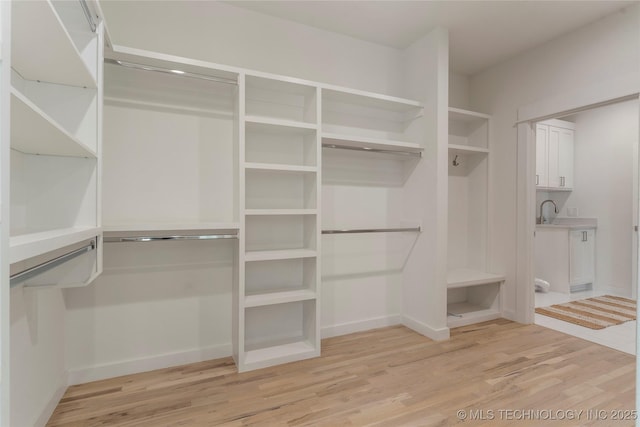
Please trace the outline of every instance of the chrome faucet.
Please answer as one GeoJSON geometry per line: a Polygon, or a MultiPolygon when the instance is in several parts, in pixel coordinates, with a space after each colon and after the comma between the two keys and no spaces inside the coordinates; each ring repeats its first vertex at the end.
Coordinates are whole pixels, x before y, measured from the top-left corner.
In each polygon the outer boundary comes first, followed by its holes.
{"type": "Polygon", "coordinates": [[[544,216],[543,215],[543,208],[546,203],[549,202],[554,205],[554,211],[556,214],[559,213],[556,203],[552,200],[550,199],[546,199],[548,200],[543,201],[540,206],[540,216],[538,219],[537,223],[540,224],[544,224],[545,220],[544,216]]]}

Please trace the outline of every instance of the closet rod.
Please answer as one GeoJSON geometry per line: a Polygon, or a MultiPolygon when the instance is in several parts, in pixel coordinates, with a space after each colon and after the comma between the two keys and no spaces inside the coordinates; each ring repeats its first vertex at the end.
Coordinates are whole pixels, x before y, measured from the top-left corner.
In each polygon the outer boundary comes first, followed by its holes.
{"type": "Polygon", "coordinates": [[[178,76],[200,79],[210,81],[227,84],[237,85],[237,80],[228,78],[208,76],[201,74],[193,73],[175,69],[169,69],[153,66],[146,65],[125,61],[105,58],[105,63],[123,66],[124,67],[167,74],[178,76]]]}
{"type": "Polygon", "coordinates": [[[89,8],[86,2],[86,0],[80,0],[80,3],[91,30],[94,34],[96,32],[97,26],[95,22],[94,21],[89,8]]]}
{"type": "Polygon", "coordinates": [[[207,240],[230,239],[236,239],[239,237],[235,234],[213,234],[211,235],[183,235],[161,236],[143,236],[121,237],[104,237],[103,240],[105,243],[124,242],[141,242],[162,241],[185,240],[207,240]]]}
{"type": "Polygon", "coordinates": [[[390,228],[368,229],[338,229],[322,230],[322,234],[345,234],[368,233],[372,233],[395,232],[421,232],[421,227],[408,227],[404,228],[390,228]]]}
{"type": "Polygon", "coordinates": [[[15,287],[29,278],[34,277],[43,273],[81,255],[95,249],[96,245],[93,239],[88,245],[74,250],[70,252],[42,263],[10,276],[10,287],[15,287]]]}
{"type": "Polygon", "coordinates": [[[349,150],[362,151],[377,153],[389,154],[406,156],[415,157],[422,157],[422,152],[418,152],[399,150],[394,150],[384,149],[365,147],[358,147],[342,145],[334,144],[323,143],[322,146],[324,148],[339,149],[349,150]]]}

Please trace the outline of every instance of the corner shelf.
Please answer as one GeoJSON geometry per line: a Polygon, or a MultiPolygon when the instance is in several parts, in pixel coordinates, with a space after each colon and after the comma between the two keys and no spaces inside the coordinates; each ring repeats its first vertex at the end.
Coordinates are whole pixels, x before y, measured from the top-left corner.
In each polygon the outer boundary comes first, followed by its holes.
{"type": "Polygon", "coordinates": [[[26,79],[36,81],[42,81],[72,86],[96,88],[97,84],[96,79],[84,61],[82,55],[78,50],[65,26],[51,1],[21,1],[12,3],[12,66],[26,79]]]}
{"type": "Polygon", "coordinates": [[[29,154],[53,155],[92,158],[96,158],[96,153],[64,129],[59,124],[16,89],[12,87],[11,92],[11,147],[21,152],[29,154]]]}
{"type": "Polygon", "coordinates": [[[44,254],[88,239],[93,238],[102,234],[102,230],[100,227],[86,226],[78,226],[74,227],[19,234],[11,236],[9,245],[10,251],[10,258],[9,263],[11,264],[44,254]]]}

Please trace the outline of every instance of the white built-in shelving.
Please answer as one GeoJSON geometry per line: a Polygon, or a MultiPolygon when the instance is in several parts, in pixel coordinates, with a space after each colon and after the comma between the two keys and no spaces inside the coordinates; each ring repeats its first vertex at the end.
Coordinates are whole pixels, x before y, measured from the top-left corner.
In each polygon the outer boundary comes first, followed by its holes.
{"type": "Polygon", "coordinates": [[[448,267],[447,286],[448,290],[447,323],[450,328],[493,319],[501,316],[501,286],[506,277],[489,271],[488,246],[489,242],[490,192],[489,166],[490,152],[490,115],[456,108],[449,108],[449,131],[448,162],[449,174],[448,267]]]}
{"type": "Polygon", "coordinates": [[[11,193],[10,256],[13,274],[21,268],[15,263],[32,264],[36,258],[44,263],[48,255],[58,257],[63,249],[88,240],[95,240],[94,250],[84,258],[90,267],[85,285],[100,273],[101,231],[98,209],[101,189],[100,174],[101,163],[100,102],[102,95],[102,24],[98,21],[95,28],[91,27],[79,2],[47,1],[11,3],[11,78],[10,101],[11,193]]]}
{"type": "Polygon", "coordinates": [[[320,354],[319,309],[319,249],[320,147],[318,125],[319,101],[318,88],[292,79],[245,75],[244,109],[241,113],[240,127],[245,136],[241,144],[240,168],[243,185],[241,189],[241,220],[244,232],[240,245],[240,282],[237,300],[234,304],[237,327],[234,331],[234,356],[240,372],[316,356],[320,354]]]}

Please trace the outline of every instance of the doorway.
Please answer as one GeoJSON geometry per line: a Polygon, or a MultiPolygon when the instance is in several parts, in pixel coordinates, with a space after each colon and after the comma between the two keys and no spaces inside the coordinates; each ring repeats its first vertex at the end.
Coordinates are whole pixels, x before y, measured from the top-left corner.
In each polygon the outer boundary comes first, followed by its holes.
{"type": "MultiPolygon", "coordinates": [[[[537,287],[544,292],[535,292],[535,307],[545,307],[546,314],[555,309],[548,306],[607,295],[636,299],[638,234],[634,230],[638,216],[638,99],[633,99],[588,109],[553,119],[535,122],[532,126],[535,133],[536,153],[535,206],[534,271],[537,287]]],[[[541,314],[536,313],[533,320],[537,324],[632,354],[635,354],[635,322],[628,322],[598,330],[591,329],[541,314]]]]}

